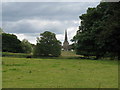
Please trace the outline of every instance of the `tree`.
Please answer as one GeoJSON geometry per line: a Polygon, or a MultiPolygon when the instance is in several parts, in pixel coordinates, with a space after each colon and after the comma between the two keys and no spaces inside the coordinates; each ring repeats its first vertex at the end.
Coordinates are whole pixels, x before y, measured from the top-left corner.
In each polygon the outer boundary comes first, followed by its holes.
{"type": "Polygon", "coordinates": [[[0,54],[1,56],[2,48],[2,35],[3,31],[0,27],[0,54]]]}
{"type": "Polygon", "coordinates": [[[25,52],[23,53],[31,53],[32,51],[32,46],[30,42],[28,40],[24,39],[23,39],[21,43],[23,51],[25,52]]]}
{"type": "Polygon", "coordinates": [[[2,51],[5,52],[9,52],[18,53],[22,53],[23,51],[21,44],[21,42],[18,38],[17,40],[17,36],[13,34],[2,33],[2,51]]]}
{"type": "Polygon", "coordinates": [[[79,26],[79,30],[78,30],[76,35],[74,36],[73,41],[77,42],[75,44],[77,54],[79,54],[91,56],[96,56],[96,60],[97,59],[106,55],[117,56],[119,59],[120,53],[120,43],[119,45],[120,39],[120,11],[120,2],[108,3],[109,2],[102,2],[95,8],[88,8],[87,13],[80,16],[81,22],[81,26],[79,26]]]}
{"type": "Polygon", "coordinates": [[[74,43],[72,44],[69,45],[69,50],[75,50],[75,44],[74,43]]]}
{"type": "Polygon", "coordinates": [[[35,46],[34,53],[35,56],[59,56],[61,53],[61,43],[58,39],[57,41],[55,34],[51,32],[47,31],[45,31],[45,32],[40,34],[41,37],[39,38],[37,38],[37,45],[35,46]]]}

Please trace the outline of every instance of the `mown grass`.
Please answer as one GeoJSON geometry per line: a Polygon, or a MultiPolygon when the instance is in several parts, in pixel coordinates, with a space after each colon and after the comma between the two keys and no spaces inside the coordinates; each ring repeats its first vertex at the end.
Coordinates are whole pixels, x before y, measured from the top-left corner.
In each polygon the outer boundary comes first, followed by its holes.
{"type": "Polygon", "coordinates": [[[63,59],[61,58],[68,59],[78,59],[80,57],[84,57],[81,55],[77,55],[76,56],[75,51],[61,51],[61,56],[59,58],[63,59]]]}
{"type": "MultiPolygon", "coordinates": [[[[37,57],[32,55],[34,54],[20,53],[16,53],[6,52],[2,52],[2,57],[12,57],[25,58],[32,57],[30,58],[35,58],[48,59],[90,59],[95,60],[95,56],[89,56],[89,57],[81,55],[77,55],[76,56],[75,51],[61,51],[61,55],[59,57],[55,57],[49,56],[47,57],[41,56],[37,57]]],[[[99,60],[118,60],[116,58],[110,57],[103,57],[99,60]]],[[[0,56],[1,56],[1,55],[0,54],[0,56]]]]}
{"type": "Polygon", "coordinates": [[[32,54],[20,53],[16,53],[6,52],[2,52],[2,56],[5,57],[15,57],[24,58],[32,54]]]}
{"type": "MultiPolygon", "coordinates": [[[[39,57],[37,58],[42,58],[46,59],[48,58],[55,59],[59,59],[57,58],[62,59],[69,59],[78,58],[82,55],[76,55],[74,51],[61,51],[61,55],[58,57],[39,57]]],[[[26,58],[27,56],[31,56],[32,58],[36,58],[38,57],[34,57],[32,54],[20,53],[16,53],[6,52],[2,52],[2,56],[5,57],[13,57],[26,58]]]]}
{"type": "Polygon", "coordinates": [[[2,82],[3,88],[117,88],[118,86],[118,63],[117,61],[99,60],[95,60],[69,59],[44,59],[26,58],[19,58],[7,57],[3,57],[3,71],[2,69],[3,77],[3,84],[2,82]]]}

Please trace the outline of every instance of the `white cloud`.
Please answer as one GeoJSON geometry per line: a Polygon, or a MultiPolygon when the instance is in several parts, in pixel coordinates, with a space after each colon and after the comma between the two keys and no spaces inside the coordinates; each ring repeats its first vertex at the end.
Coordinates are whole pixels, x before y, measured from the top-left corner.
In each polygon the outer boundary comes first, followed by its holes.
{"type": "MultiPolygon", "coordinates": [[[[27,34],[21,33],[12,33],[15,34],[18,38],[19,39],[22,41],[24,39],[30,40],[28,41],[31,43],[36,44],[37,37],[41,36],[40,35],[39,33],[25,33],[27,34]]],[[[68,39],[68,40],[70,44],[73,42],[70,41],[76,33],[77,29],[76,27],[71,27],[67,29],[68,39]]],[[[63,44],[65,37],[64,33],[62,34],[56,34],[56,38],[62,42],[62,44],[63,44]]]]}
{"type": "Polygon", "coordinates": [[[19,34],[17,33],[12,33],[15,34],[18,38],[18,39],[22,41],[24,39],[30,40],[29,41],[30,43],[35,44],[36,44],[36,40],[38,40],[35,38],[39,37],[39,34],[35,33],[31,35],[31,33],[24,34],[20,33],[19,34]]]}
{"type": "Polygon", "coordinates": [[[23,20],[12,22],[7,22],[3,24],[5,32],[13,33],[18,36],[19,39],[21,40],[26,39],[30,41],[31,43],[35,44],[36,42],[36,37],[39,37],[39,34],[42,33],[47,30],[55,33],[58,40],[60,40],[62,43],[64,40],[64,32],[66,28],[68,32],[68,40],[70,41],[76,33],[77,29],[78,24],[79,26],[79,21],[71,20],[73,21],[57,21],[43,20],[29,19],[31,20],[27,19],[25,19],[23,20]]]}
{"type": "Polygon", "coordinates": [[[72,42],[70,41],[76,34],[77,29],[78,31],[78,27],[71,27],[69,28],[68,29],[68,38],[70,42],[71,45],[72,42]]]}
{"type": "Polygon", "coordinates": [[[63,44],[64,39],[64,35],[62,34],[58,34],[57,33],[56,38],[62,42],[63,44]]]}
{"type": "Polygon", "coordinates": [[[31,19],[23,19],[25,20],[21,20],[13,22],[3,22],[3,27],[5,32],[12,33],[39,33],[43,32],[47,30],[53,32],[57,34],[60,34],[64,32],[64,30],[70,27],[74,27],[79,25],[79,21],[72,20],[70,21],[65,21],[51,20],[53,21],[49,20],[31,19]]]}
{"type": "Polygon", "coordinates": [[[62,43],[64,40],[64,32],[66,28],[68,31],[68,39],[71,44],[73,42],[70,42],[70,41],[76,33],[77,29],[78,31],[78,26],[80,25],[80,21],[79,16],[84,13],[87,9],[89,7],[95,7],[99,2],[96,3],[92,2],[93,3],[87,2],[77,3],[73,2],[73,3],[68,2],[60,3],[56,2],[52,3],[47,2],[45,3],[39,3],[35,2],[29,3],[30,2],[25,2],[17,3],[13,2],[11,3],[3,3],[3,30],[8,33],[13,33],[18,36],[19,39],[21,40],[26,39],[35,44],[36,42],[36,37],[39,37],[39,34],[44,32],[45,31],[49,31],[55,33],[58,40],[60,40],[62,43]]]}

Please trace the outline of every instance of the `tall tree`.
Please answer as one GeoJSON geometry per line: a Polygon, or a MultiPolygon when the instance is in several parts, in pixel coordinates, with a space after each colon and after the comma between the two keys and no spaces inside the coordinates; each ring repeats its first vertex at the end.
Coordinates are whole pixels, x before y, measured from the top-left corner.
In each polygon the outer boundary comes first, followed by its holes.
{"type": "Polygon", "coordinates": [[[77,30],[77,34],[73,39],[75,42],[76,40],[76,50],[77,54],[88,55],[88,56],[93,55],[94,55],[98,58],[104,56],[104,55],[109,53],[111,55],[120,57],[120,46],[119,41],[120,43],[120,36],[119,38],[120,32],[120,2],[108,3],[109,2],[102,2],[95,8],[88,8],[87,13],[80,16],[81,22],[81,27],[80,25],[78,32],[77,30]]]}
{"type": "Polygon", "coordinates": [[[2,35],[3,31],[0,27],[0,54],[1,56],[2,48],[2,35]]]}
{"type": "Polygon", "coordinates": [[[61,53],[61,43],[58,39],[57,41],[55,34],[48,31],[44,31],[46,32],[40,34],[40,38],[37,38],[37,45],[35,47],[34,51],[34,55],[39,56],[59,56],[61,53]]]}
{"type": "Polygon", "coordinates": [[[21,43],[24,53],[31,53],[32,51],[32,46],[30,42],[28,40],[24,39],[23,39],[21,43]]]}

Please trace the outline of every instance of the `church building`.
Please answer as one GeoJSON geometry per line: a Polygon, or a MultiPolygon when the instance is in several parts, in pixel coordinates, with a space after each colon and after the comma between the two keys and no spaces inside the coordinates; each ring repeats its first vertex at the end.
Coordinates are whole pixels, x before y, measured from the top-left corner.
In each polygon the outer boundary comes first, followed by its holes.
{"type": "Polygon", "coordinates": [[[69,44],[67,36],[67,30],[65,30],[65,39],[63,43],[63,49],[64,51],[68,51],[69,49],[69,44]]]}

